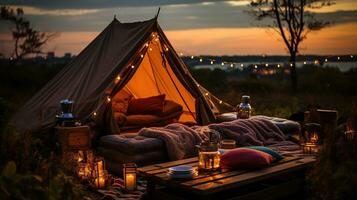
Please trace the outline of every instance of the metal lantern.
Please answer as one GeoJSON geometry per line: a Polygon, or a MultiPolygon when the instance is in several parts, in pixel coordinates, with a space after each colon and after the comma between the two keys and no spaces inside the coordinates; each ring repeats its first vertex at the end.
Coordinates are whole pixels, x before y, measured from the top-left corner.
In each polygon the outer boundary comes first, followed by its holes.
{"type": "Polygon", "coordinates": [[[306,123],[304,127],[305,130],[304,130],[303,134],[302,139],[304,143],[319,144],[321,143],[321,125],[316,123],[306,123]]]}
{"type": "Polygon", "coordinates": [[[126,190],[132,191],[136,190],[137,186],[137,167],[135,163],[126,163],[128,164],[124,164],[123,169],[124,185],[126,190]]]}

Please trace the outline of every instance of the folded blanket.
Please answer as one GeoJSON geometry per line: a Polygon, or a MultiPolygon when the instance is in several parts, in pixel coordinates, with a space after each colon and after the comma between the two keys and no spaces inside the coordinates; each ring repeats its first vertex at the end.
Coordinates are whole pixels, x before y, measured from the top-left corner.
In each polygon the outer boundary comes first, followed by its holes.
{"type": "Polygon", "coordinates": [[[164,127],[160,127],[144,128],[139,131],[138,135],[147,137],[152,138],[157,138],[163,140],[165,144],[170,161],[171,160],[175,160],[182,159],[186,157],[190,157],[195,155],[195,145],[199,144],[205,139],[207,139],[207,136],[205,134],[195,130],[183,124],[174,123],[164,127]]]}
{"type": "Polygon", "coordinates": [[[218,132],[223,139],[235,139],[237,146],[267,146],[275,150],[284,152],[289,151],[295,151],[299,149],[299,146],[292,142],[286,140],[286,137],[278,127],[269,120],[259,117],[254,117],[249,119],[240,119],[228,122],[211,124],[207,126],[197,126],[189,127],[182,124],[174,123],[176,124],[171,124],[165,127],[155,128],[145,128],[139,131],[139,135],[147,137],[152,137],[164,140],[168,155],[171,160],[181,159],[195,155],[195,146],[203,141],[203,140],[208,138],[208,132],[218,132]]]}

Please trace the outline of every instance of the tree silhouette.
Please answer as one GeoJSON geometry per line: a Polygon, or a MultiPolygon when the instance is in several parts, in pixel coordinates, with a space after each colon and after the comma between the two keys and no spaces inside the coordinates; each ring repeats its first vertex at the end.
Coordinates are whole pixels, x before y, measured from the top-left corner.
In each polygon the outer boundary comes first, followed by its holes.
{"type": "Polygon", "coordinates": [[[5,6],[1,6],[0,11],[0,19],[10,22],[13,26],[11,29],[13,40],[14,38],[14,51],[13,55],[15,56],[15,60],[21,59],[25,56],[31,54],[41,54],[43,53],[42,49],[48,40],[56,35],[53,33],[41,32],[31,27],[30,21],[24,18],[24,14],[23,9],[19,8],[15,10],[9,7],[5,6]]]}
{"type": "Polygon", "coordinates": [[[315,30],[319,30],[329,25],[331,23],[316,19],[316,18],[312,10],[324,8],[323,7],[332,5],[335,2],[328,0],[251,0],[250,6],[251,8],[250,12],[254,14],[259,21],[268,18],[272,19],[273,23],[269,26],[279,33],[290,55],[289,64],[290,66],[291,82],[292,89],[295,93],[297,90],[296,56],[299,52],[299,46],[306,37],[309,32],[315,30]]]}

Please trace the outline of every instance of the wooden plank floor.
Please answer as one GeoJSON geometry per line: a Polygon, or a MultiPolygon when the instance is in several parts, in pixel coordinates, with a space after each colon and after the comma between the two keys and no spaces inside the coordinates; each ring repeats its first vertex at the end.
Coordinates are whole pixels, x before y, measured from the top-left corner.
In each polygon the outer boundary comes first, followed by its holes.
{"type": "Polygon", "coordinates": [[[234,170],[224,169],[211,173],[201,173],[193,178],[191,179],[172,179],[167,175],[168,169],[173,166],[186,165],[197,167],[198,163],[197,157],[181,160],[158,164],[143,167],[138,169],[139,174],[145,178],[154,182],[175,188],[179,188],[203,195],[207,195],[234,188],[243,186],[254,182],[263,180],[286,173],[292,173],[295,171],[303,169],[308,165],[315,161],[315,158],[311,157],[305,157],[289,156],[278,162],[273,164],[269,167],[257,170],[234,170]]]}

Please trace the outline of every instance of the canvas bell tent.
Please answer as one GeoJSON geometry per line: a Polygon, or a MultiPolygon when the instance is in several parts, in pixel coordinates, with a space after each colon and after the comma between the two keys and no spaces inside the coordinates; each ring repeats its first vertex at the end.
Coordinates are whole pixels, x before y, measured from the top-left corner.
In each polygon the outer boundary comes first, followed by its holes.
{"type": "Polygon", "coordinates": [[[195,81],[185,64],[177,54],[157,22],[157,17],[150,20],[131,23],[122,23],[115,19],[73,60],[19,110],[11,120],[11,124],[20,132],[47,130],[55,125],[56,120],[55,115],[60,112],[59,102],[64,99],[71,99],[75,102],[74,112],[82,122],[93,119],[100,125],[107,126],[111,123],[111,99],[121,91],[126,90],[136,98],[143,98],[162,94],[166,94],[166,99],[174,101],[182,106],[183,112],[178,121],[183,122],[194,122],[198,124],[207,124],[215,120],[215,112],[219,112],[212,99],[212,95],[195,81]]]}

